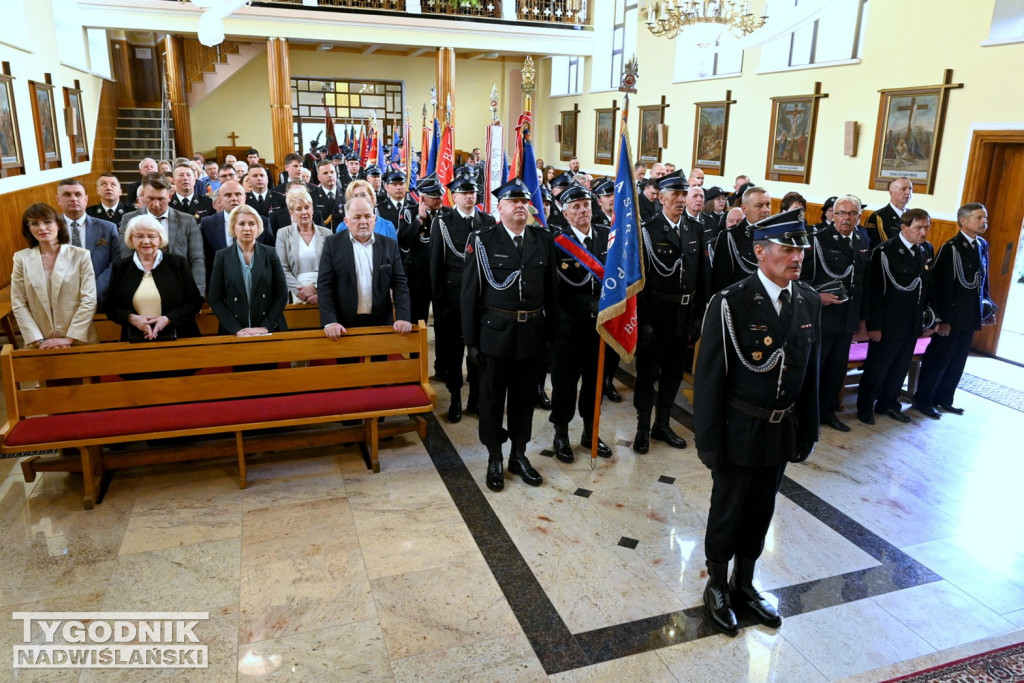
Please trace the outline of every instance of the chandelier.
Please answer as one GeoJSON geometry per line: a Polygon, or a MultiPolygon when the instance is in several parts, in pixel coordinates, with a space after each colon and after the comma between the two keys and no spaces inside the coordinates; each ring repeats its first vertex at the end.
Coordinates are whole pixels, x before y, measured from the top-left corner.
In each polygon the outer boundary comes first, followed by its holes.
{"type": "Polygon", "coordinates": [[[646,0],[641,3],[640,11],[647,16],[646,23],[648,28],[653,35],[674,38],[687,27],[694,27],[719,25],[736,37],[742,37],[762,27],[767,19],[767,13],[759,17],[750,12],[749,0],[646,0]]]}

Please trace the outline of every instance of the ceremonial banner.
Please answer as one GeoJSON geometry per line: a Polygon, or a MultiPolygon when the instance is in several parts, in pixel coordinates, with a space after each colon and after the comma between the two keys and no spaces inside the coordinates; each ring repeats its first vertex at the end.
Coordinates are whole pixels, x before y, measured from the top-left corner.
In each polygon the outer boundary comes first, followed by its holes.
{"type": "Polygon", "coordinates": [[[375,130],[373,139],[376,153],[376,163],[383,173],[388,172],[387,162],[385,157],[383,141],[382,137],[379,132],[375,130]]]}
{"type": "Polygon", "coordinates": [[[604,341],[618,352],[625,362],[632,362],[636,351],[638,335],[636,296],[643,288],[645,280],[641,252],[638,218],[631,155],[625,124],[622,128],[615,184],[614,220],[610,233],[599,307],[597,330],[604,341]]]}
{"type": "Polygon", "coordinates": [[[446,125],[438,150],[436,177],[439,183],[444,187],[443,202],[444,206],[453,207],[454,203],[451,193],[447,186],[454,178],[454,134],[452,125],[446,125]]]}
{"type": "Polygon", "coordinates": [[[530,189],[531,197],[531,202],[536,209],[535,220],[543,226],[547,227],[542,195],[536,167],[536,163],[533,150],[530,117],[530,113],[526,112],[523,116],[527,119],[521,127],[522,147],[520,180],[530,189]]]}
{"type": "Polygon", "coordinates": [[[429,154],[431,133],[430,128],[424,125],[422,129],[422,134],[420,158],[419,171],[419,177],[424,177],[428,172],[429,154]]]}
{"type": "Polygon", "coordinates": [[[360,126],[359,145],[359,154],[361,167],[366,168],[370,157],[369,154],[370,150],[369,135],[362,125],[360,126]]]}
{"type": "Polygon", "coordinates": [[[438,153],[441,141],[441,134],[439,121],[435,118],[433,122],[433,132],[432,141],[430,145],[426,175],[437,173],[438,153]]]}
{"type": "Polygon", "coordinates": [[[339,154],[341,151],[337,140],[332,116],[325,105],[326,123],[326,144],[327,154],[330,155],[339,154]]]}
{"type": "Polygon", "coordinates": [[[503,128],[500,123],[496,122],[487,126],[486,133],[485,148],[486,146],[483,201],[484,211],[493,214],[497,214],[497,202],[491,192],[504,184],[503,176],[505,175],[505,157],[503,128]]]}

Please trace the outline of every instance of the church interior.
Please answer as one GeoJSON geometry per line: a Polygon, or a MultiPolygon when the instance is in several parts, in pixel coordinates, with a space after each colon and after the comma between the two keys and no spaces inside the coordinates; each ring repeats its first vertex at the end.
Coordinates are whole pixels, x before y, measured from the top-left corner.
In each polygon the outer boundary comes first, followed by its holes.
{"type": "MultiPolygon", "coordinates": [[[[225,456],[150,462],[105,472],[100,499],[83,507],[93,483],[81,470],[25,472],[34,454],[4,450],[0,464],[0,613],[205,612],[196,633],[209,652],[206,669],[33,669],[0,662],[2,680],[617,681],[786,681],[991,680],[984,669],[961,668],[958,680],[919,673],[1024,643],[1024,532],[1016,499],[1024,471],[1012,425],[1024,410],[1024,191],[1024,120],[1015,74],[1024,66],[1024,2],[981,0],[976,6],[918,0],[755,0],[746,18],[764,26],[735,36],[715,23],[666,30],[671,6],[707,6],[707,2],[625,0],[5,0],[0,25],[0,285],[9,286],[25,208],[37,201],[55,205],[59,181],[78,177],[94,202],[98,177],[112,171],[125,186],[139,179],[138,160],[202,156],[218,161],[256,148],[272,179],[325,132],[325,109],[341,135],[373,119],[388,140],[408,122],[414,151],[434,116],[452,125],[457,158],[485,146],[487,126],[500,120],[503,149],[511,156],[517,122],[529,104],[535,156],[560,173],[574,159],[592,177],[615,176],[619,136],[626,134],[634,160],[705,171],[705,186],[732,192],[738,175],[769,190],[774,215],[787,191],[804,195],[808,226],[819,221],[826,198],[854,194],[871,212],[888,204],[892,178],[913,180],[912,207],[928,210],[935,249],[957,234],[957,208],[978,201],[988,209],[989,285],[1000,319],[977,333],[956,397],[965,414],[863,424],[855,419],[856,382],[846,389],[840,416],[853,428],[846,434],[825,427],[809,460],[787,466],[756,582],[785,619],[778,629],[742,619],[737,638],[715,632],[703,614],[704,538],[712,480],[693,447],[693,392],[686,383],[671,412],[675,430],[691,443],[681,450],[655,442],[647,455],[633,452],[635,366],[623,362],[614,377],[623,402],[603,401],[599,432],[614,454],[593,464],[580,447],[571,465],[552,458],[549,413],[537,408],[527,454],[545,481],[536,489],[511,478],[499,494],[485,487],[487,459],[473,415],[449,424],[444,384],[430,379],[441,399],[416,432],[388,432],[391,416],[380,425],[379,472],[369,468],[359,444],[292,438],[287,449],[248,454],[242,489],[231,440],[225,456]],[[636,93],[619,91],[623,66],[636,56],[636,93]],[[536,76],[523,79],[528,56],[536,76]]],[[[21,622],[4,616],[0,652],[24,644],[21,622]]],[[[5,413],[26,393],[6,382],[5,413]]],[[[69,402],[85,396],[64,386],[69,402]]]]}

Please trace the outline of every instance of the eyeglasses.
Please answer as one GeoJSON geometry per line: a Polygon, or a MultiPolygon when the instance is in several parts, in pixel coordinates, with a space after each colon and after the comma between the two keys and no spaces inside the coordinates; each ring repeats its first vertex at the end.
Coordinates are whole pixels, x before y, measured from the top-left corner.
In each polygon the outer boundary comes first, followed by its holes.
{"type": "Polygon", "coordinates": [[[847,217],[854,217],[859,215],[860,211],[833,211],[834,216],[842,217],[846,216],[847,217]]]}

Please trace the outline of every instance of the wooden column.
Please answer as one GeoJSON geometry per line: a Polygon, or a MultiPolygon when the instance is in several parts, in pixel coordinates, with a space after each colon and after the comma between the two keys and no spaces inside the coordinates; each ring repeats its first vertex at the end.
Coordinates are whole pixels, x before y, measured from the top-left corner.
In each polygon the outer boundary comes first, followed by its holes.
{"type": "Polygon", "coordinates": [[[170,35],[165,38],[167,86],[168,90],[167,95],[170,104],[171,116],[173,121],[175,145],[177,155],[182,157],[191,158],[193,151],[190,114],[185,81],[183,41],[182,36],[170,35]]]}
{"type": "Polygon", "coordinates": [[[436,79],[438,91],[438,118],[442,126],[449,124],[454,125],[456,99],[454,90],[455,78],[455,48],[442,47],[437,49],[436,61],[437,73],[436,79]],[[446,108],[449,95],[451,96],[452,110],[451,121],[446,120],[446,108]]]}
{"type": "Polygon", "coordinates": [[[273,140],[274,164],[279,168],[283,168],[285,156],[296,151],[294,137],[288,44],[284,38],[268,38],[267,47],[270,91],[271,121],[273,140]]]}

